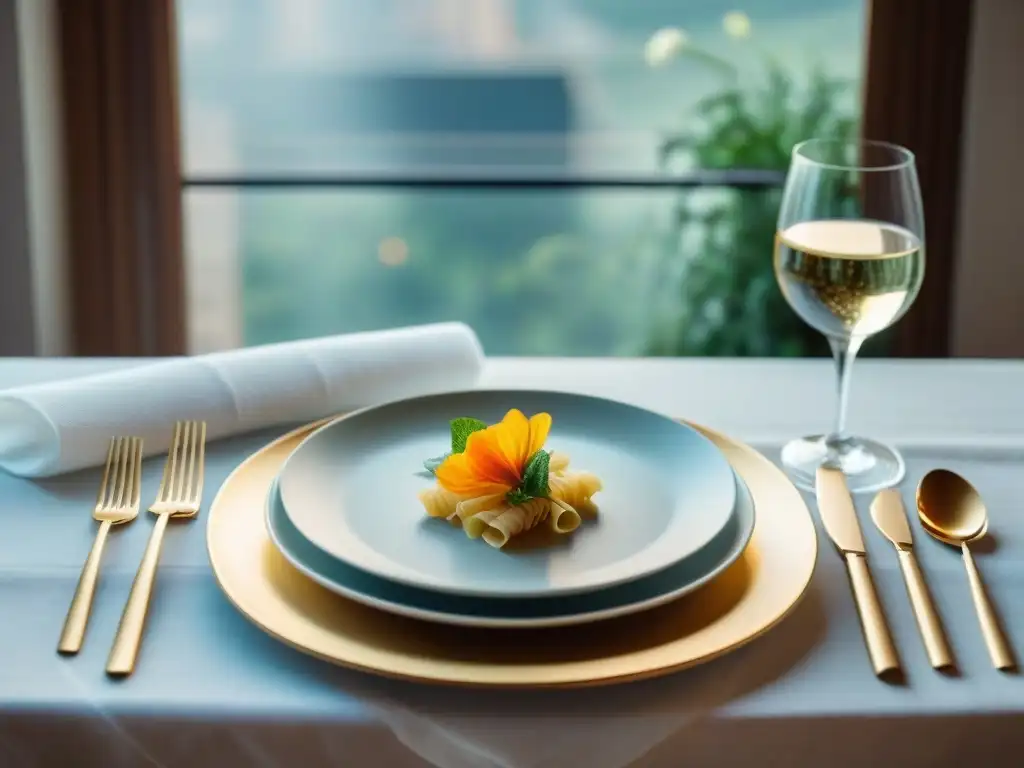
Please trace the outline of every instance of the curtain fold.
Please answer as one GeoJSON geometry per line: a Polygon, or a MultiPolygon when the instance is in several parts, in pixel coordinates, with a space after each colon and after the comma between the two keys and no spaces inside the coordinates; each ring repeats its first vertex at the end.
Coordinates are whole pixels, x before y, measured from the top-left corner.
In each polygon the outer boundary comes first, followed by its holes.
{"type": "Polygon", "coordinates": [[[72,339],[74,354],[96,356],[143,356],[185,353],[185,311],[181,187],[173,0],[58,0],[60,54],[62,75],[68,223],[72,339]]]}
{"type": "Polygon", "coordinates": [[[942,357],[949,356],[955,274],[962,143],[968,60],[974,0],[874,0],[870,7],[863,104],[862,131],[864,138],[895,142],[915,153],[924,204],[926,261],[924,284],[914,306],[892,329],[892,355],[904,357],[942,357]]]}

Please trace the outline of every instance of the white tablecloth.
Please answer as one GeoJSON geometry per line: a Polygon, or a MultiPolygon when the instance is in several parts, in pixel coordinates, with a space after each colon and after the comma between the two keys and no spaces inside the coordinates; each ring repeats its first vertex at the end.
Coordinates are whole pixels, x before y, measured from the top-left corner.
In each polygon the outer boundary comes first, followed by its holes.
{"type": "MultiPolygon", "coordinates": [[[[105,656],[150,527],[135,523],[110,540],[84,651],[72,660],[55,653],[56,638],[94,530],[89,514],[97,479],[93,470],[36,482],[0,476],[0,767],[33,766],[354,766],[519,768],[723,765],[792,766],[935,765],[1017,765],[1024,746],[1024,678],[992,671],[974,617],[960,559],[954,551],[918,536],[920,556],[962,667],[959,677],[940,676],[928,667],[891,548],[862,516],[874,573],[909,675],[905,686],[883,684],[871,675],[843,567],[825,539],[811,590],[796,611],[763,639],[712,664],[648,683],[580,692],[462,692],[383,681],[331,667],[293,652],[259,632],[230,607],[213,582],[206,559],[202,520],[169,529],[143,655],[134,677],[113,683],[103,674],[105,656]]],[[[1019,654],[1024,647],[1024,516],[1019,507],[1024,465],[1024,363],[861,361],[854,372],[850,427],[900,444],[908,460],[907,496],[926,469],[945,464],[961,470],[975,482],[989,503],[996,546],[978,560],[1019,654]]],[[[573,390],[613,397],[702,422],[759,446],[773,457],[783,439],[822,429],[832,422],[832,367],[824,361],[590,360],[491,360],[482,385],[573,390]]],[[[0,388],[131,363],[123,361],[8,361],[0,362],[0,388]]],[[[206,503],[239,460],[274,435],[266,432],[210,445],[206,503]]],[[[147,462],[148,483],[160,473],[159,458],[147,462]]]]}

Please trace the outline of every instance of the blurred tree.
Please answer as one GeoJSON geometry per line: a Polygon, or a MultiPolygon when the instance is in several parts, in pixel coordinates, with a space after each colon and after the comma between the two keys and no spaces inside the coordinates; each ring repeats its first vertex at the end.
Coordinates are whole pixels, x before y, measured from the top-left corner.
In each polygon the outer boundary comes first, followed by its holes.
{"type": "MultiPolygon", "coordinates": [[[[677,202],[674,231],[669,239],[667,258],[680,261],[674,304],[659,315],[643,353],[651,355],[762,356],[797,356],[827,353],[827,346],[820,334],[806,326],[787,305],[776,284],[772,264],[772,252],[782,189],[764,190],[726,190],[713,196],[682,192],[677,202]]],[[[857,124],[852,109],[844,108],[851,84],[815,69],[803,89],[779,65],[769,61],[764,85],[749,90],[733,85],[699,102],[691,122],[697,129],[670,136],[661,146],[661,163],[666,167],[679,163],[703,169],[737,168],[787,170],[793,145],[809,137],[853,138],[857,124]]]]}
{"type": "MultiPolygon", "coordinates": [[[[682,190],[674,197],[663,191],[445,190],[339,191],[333,194],[246,195],[243,232],[246,343],[451,319],[465,320],[476,329],[490,355],[581,355],[792,356],[824,354],[828,348],[820,335],[802,323],[782,298],[772,271],[772,251],[781,190],[682,190]],[[402,255],[397,260],[380,252],[383,242],[397,243],[402,255]]],[[[665,169],[787,169],[793,144],[813,136],[850,137],[857,127],[851,83],[815,70],[804,81],[769,61],[762,84],[742,88],[733,65],[690,45],[681,30],[659,30],[645,52],[652,66],[663,66],[676,55],[690,57],[724,75],[722,89],[699,102],[687,119],[687,129],[665,139],[658,152],[665,169]]],[[[749,20],[733,13],[731,36],[746,37],[750,32],[749,20]]]]}

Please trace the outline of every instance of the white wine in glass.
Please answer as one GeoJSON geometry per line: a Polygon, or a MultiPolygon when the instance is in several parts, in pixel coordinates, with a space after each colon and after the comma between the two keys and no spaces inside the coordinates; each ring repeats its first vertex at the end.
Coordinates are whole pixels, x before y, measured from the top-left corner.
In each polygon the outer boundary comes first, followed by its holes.
{"type": "Polygon", "coordinates": [[[842,468],[852,491],[873,491],[899,483],[904,473],[904,462],[896,449],[866,438],[853,437],[845,433],[846,403],[851,365],[864,340],[895,323],[906,312],[918,294],[924,275],[924,242],[923,215],[913,155],[904,148],[880,142],[851,142],[812,140],[795,146],[786,185],[775,243],[774,268],[782,293],[795,312],[809,325],[827,336],[837,363],[838,395],[836,422],[831,433],[800,438],[784,446],[782,461],[801,487],[813,490],[817,468],[824,464],[842,468]]]}

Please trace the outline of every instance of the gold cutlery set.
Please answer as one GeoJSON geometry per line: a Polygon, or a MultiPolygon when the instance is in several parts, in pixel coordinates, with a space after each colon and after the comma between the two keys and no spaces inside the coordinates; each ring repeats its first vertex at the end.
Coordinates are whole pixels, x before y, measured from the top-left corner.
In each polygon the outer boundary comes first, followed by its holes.
{"type": "MultiPolygon", "coordinates": [[[[198,514],[202,499],[206,428],[205,422],[181,421],[176,423],[156,499],[148,509],[157,518],[127,600],[105,669],[111,676],[126,676],[132,673],[141,643],[148,606],[156,574],[164,531],[170,518],[192,518],[198,514]]],[[[59,653],[70,655],[78,653],[82,645],[95,589],[104,545],[111,526],[129,522],[137,517],[140,508],[143,441],[137,437],[113,437],[111,441],[93,515],[101,524],[85,564],[67,615],[58,646],[59,653]]]]}
{"type": "MultiPolygon", "coordinates": [[[[968,544],[984,537],[988,527],[986,510],[976,490],[960,476],[947,470],[935,470],[924,476],[917,490],[918,517],[924,530],[938,540],[961,549],[979,622],[993,665],[1000,670],[1014,669],[1016,664],[984,586],[968,544]]],[[[817,470],[816,493],[820,516],[825,529],[845,560],[871,663],[876,674],[881,677],[902,674],[901,663],[868,568],[866,549],[852,498],[842,471],[822,466],[817,470]]],[[[916,557],[908,518],[899,490],[889,489],[877,494],[870,506],[871,517],[880,531],[895,547],[911,604],[930,664],[937,669],[951,669],[957,665],[916,557]]]]}
{"type": "MultiPolygon", "coordinates": [[[[106,666],[109,676],[127,676],[133,672],[141,643],[164,533],[170,518],[192,518],[198,514],[202,500],[206,430],[206,422],[182,421],[176,423],[156,498],[148,510],[157,517],[125,605],[106,666]]],[[[1000,670],[1016,668],[1014,658],[986,592],[969,545],[988,533],[987,512],[976,490],[960,476],[946,470],[934,470],[923,478],[917,490],[918,517],[924,530],[938,540],[961,549],[978,618],[993,665],[1000,670]]],[[[815,490],[822,524],[845,561],[871,664],[879,677],[902,673],[900,658],[870,574],[866,548],[851,493],[841,470],[824,467],[817,469],[815,490]]],[[[73,655],[81,650],[98,577],[104,546],[111,527],[135,520],[140,509],[143,441],[138,437],[112,437],[92,517],[101,523],[86,560],[57,646],[60,654],[73,655]]],[[[914,552],[914,545],[907,514],[898,489],[888,489],[877,494],[870,506],[871,517],[882,534],[894,545],[915,619],[931,666],[937,669],[955,668],[955,659],[914,552]]]]}

